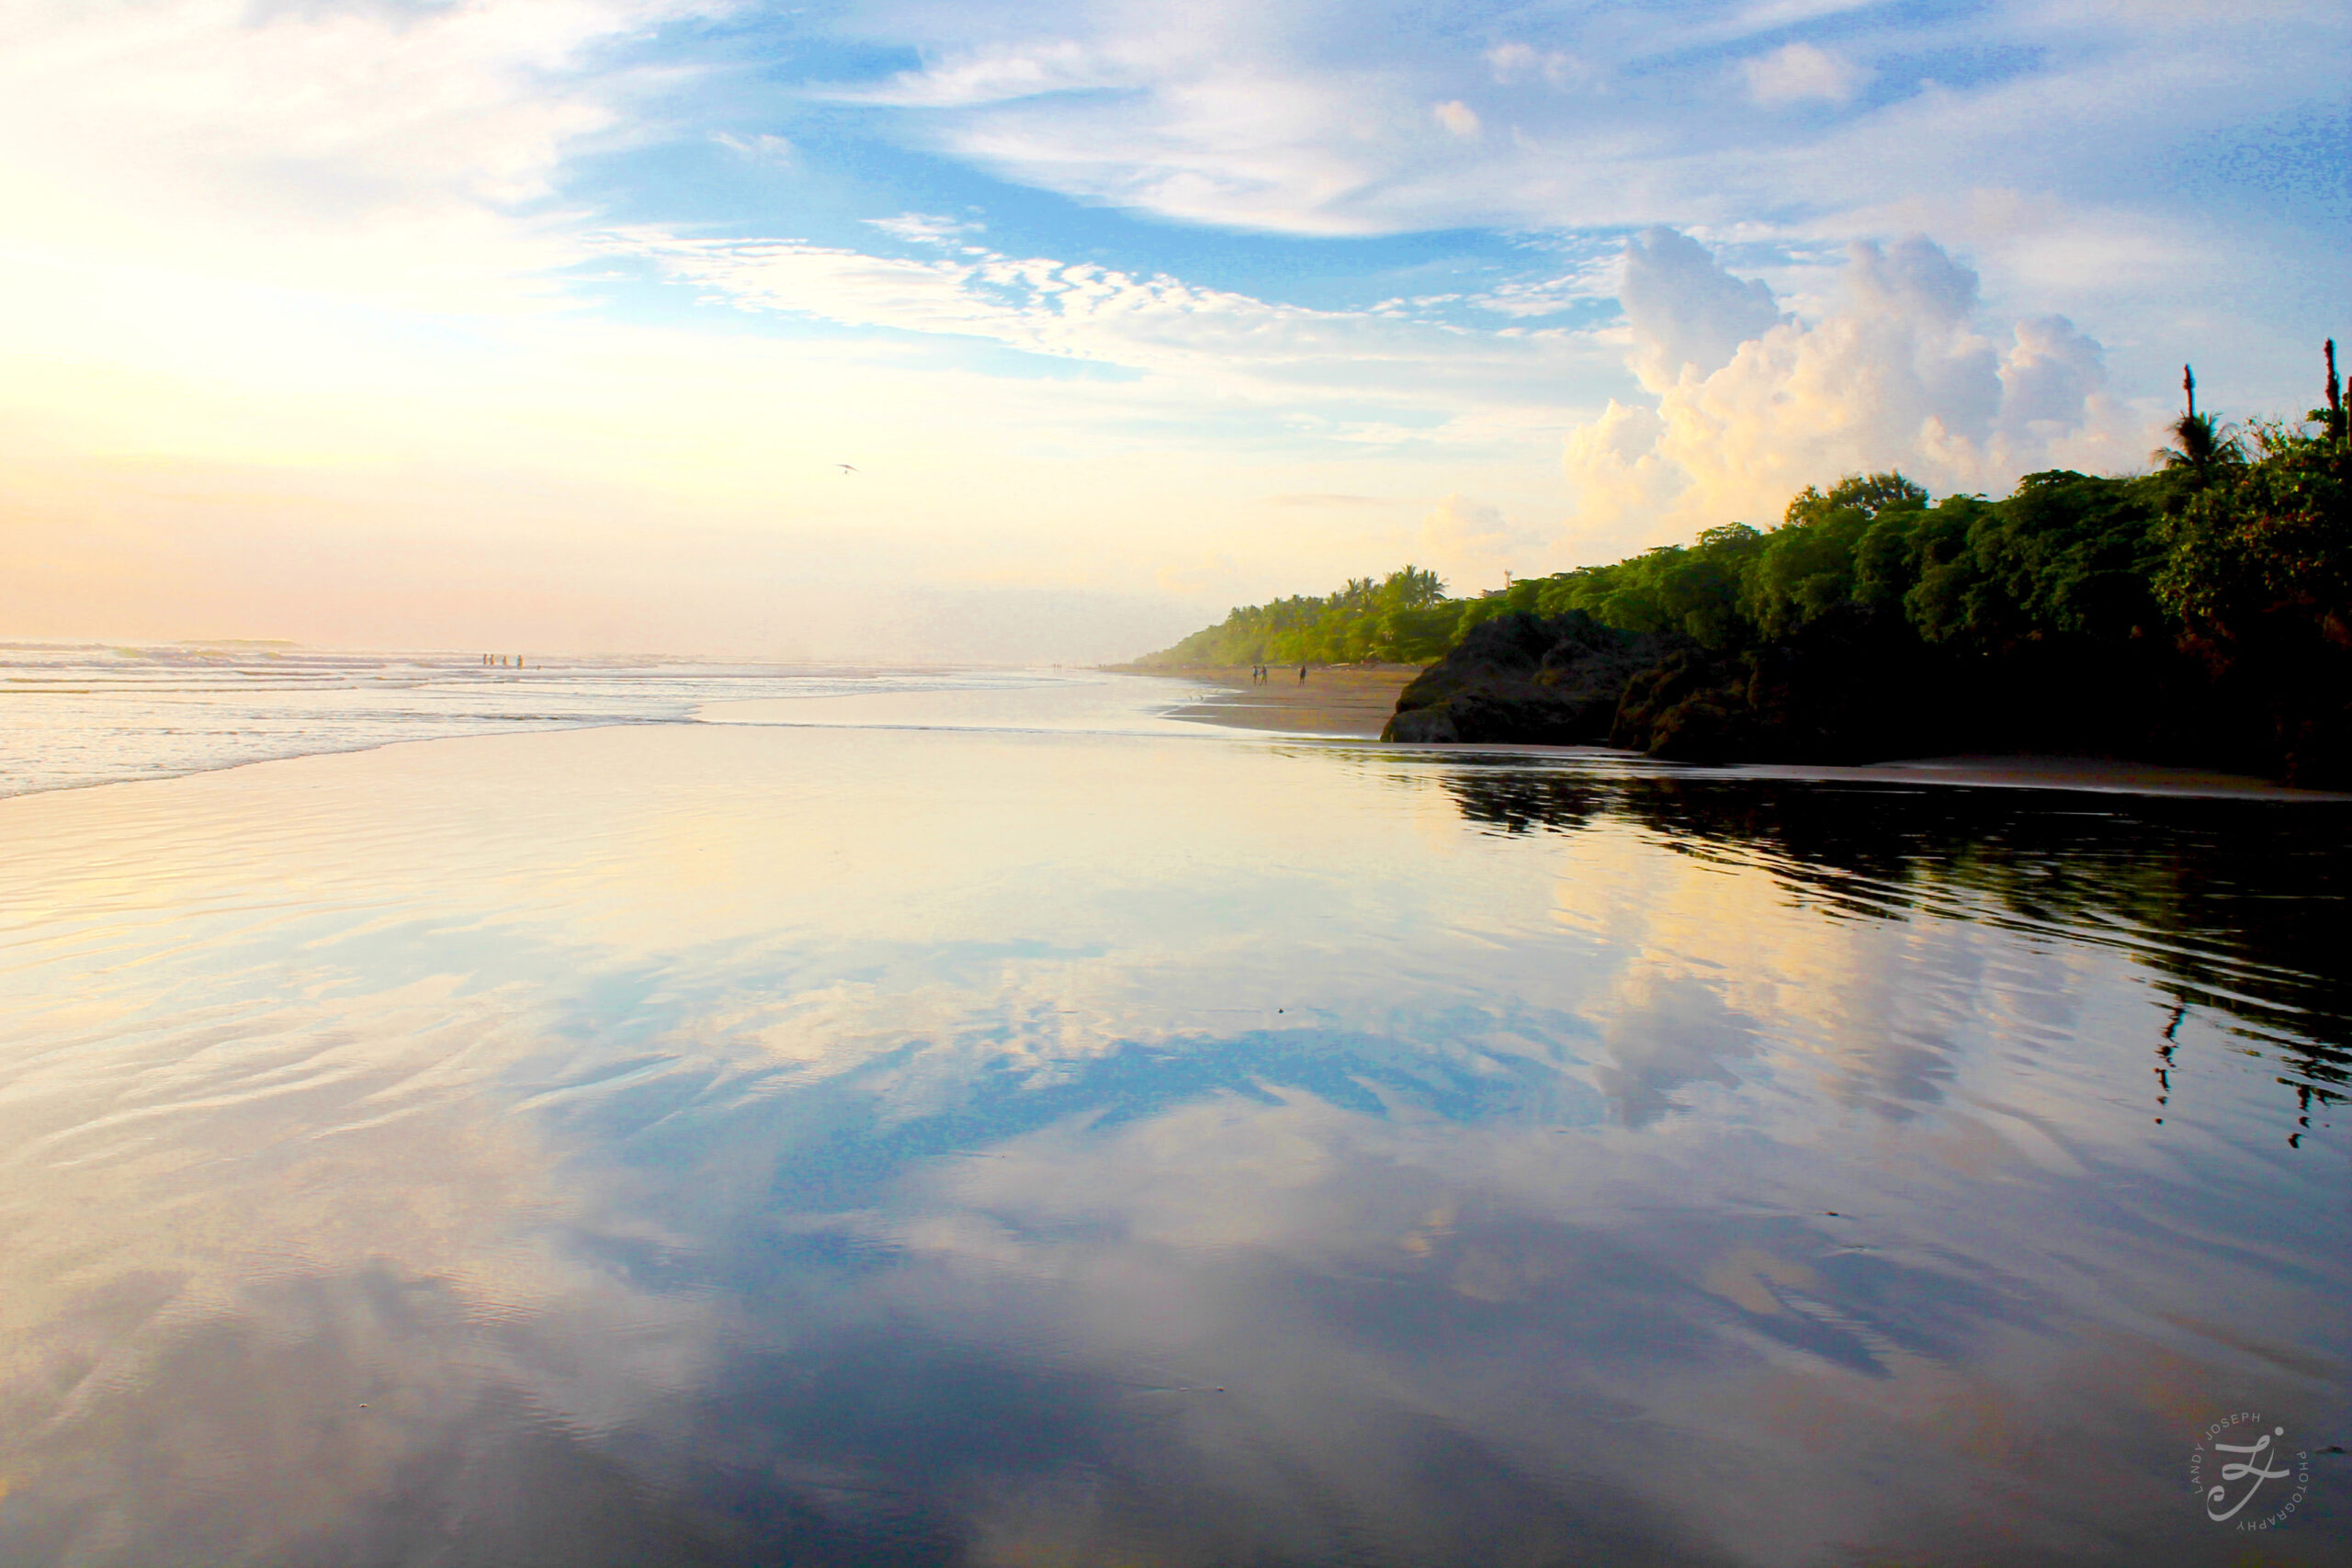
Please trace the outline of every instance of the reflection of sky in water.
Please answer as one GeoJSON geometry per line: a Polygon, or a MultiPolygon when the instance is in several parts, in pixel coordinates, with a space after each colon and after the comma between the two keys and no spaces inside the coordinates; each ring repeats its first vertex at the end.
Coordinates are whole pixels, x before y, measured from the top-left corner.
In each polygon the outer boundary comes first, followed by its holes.
{"type": "MultiPolygon", "coordinates": [[[[2345,1006],[2317,928],[2345,858],[2339,808],[1880,792],[1642,777],[1228,739],[1057,734],[1049,715],[992,735],[712,724],[467,740],[9,802],[0,1093],[6,1291],[0,1293],[0,1561],[102,1562],[2236,1562],[2245,1542],[2199,1517],[2183,1482],[2196,1428],[2232,1410],[2277,1411],[2301,1443],[2346,1440],[2345,1006]]],[[[2313,1492],[2267,1561],[2340,1561],[2352,1472],[2315,1454],[2313,1492]]]]}

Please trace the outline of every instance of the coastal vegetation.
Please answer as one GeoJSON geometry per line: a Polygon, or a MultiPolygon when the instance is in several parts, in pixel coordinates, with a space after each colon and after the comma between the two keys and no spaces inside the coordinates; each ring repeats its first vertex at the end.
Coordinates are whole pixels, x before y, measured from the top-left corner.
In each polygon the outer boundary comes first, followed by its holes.
{"type": "Polygon", "coordinates": [[[1733,522],[1616,563],[1522,581],[1476,598],[1449,599],[1434,574],[1408,567],[1379,581],[1357,580],[1338,594],[1244,607],[1147,662],[1166,664],[1441,660],[1404,694],[1393,739],[1605,742],[1687,760],[1838,760],[1981,749],[2090,752],[2266,773],[2306,783],[2352,783],[2352,447],[2331,343],[2323,405],[2300,421],[2258,421],[2241,432],[2188,405],[2153,471],[2120,478],[2056,470],[2026,475],[2007,497],[1930,496],[1899,473],[1858,475],[1797,494],[1770,530],[1733,522]]]}
{"type": "Polygon", "coordinates": [[[1327,596],[1296,595],[1265,604],[1235,607],[1222,624],[1200,630],[1171,648],[1137,661],[1146,665],[1193,666],[1362,662],[1371,660],[1425,662],[1440,658],[1459,640],[1464,609],[1479,602],[1448,599],[1444,581],[1436,573],[1408,565],[1382,579],[1351,579],[1342,589],[1327,596]]]}

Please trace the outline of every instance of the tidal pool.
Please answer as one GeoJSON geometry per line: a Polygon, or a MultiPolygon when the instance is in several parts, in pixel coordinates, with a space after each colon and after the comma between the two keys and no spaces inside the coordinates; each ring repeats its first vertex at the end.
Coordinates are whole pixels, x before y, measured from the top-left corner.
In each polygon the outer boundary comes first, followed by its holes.
{"type": "Polygon", "coordinates": [[[2352,1545],[2352,1254],[2343,1103],[2352,1033],[2342,921],[2352,809],[2337,805],[1746,780],[1574,757],[1431,753],[1038,720],[1001,728],[702,723],[454,739],[0,801],[0,1562],[97,1564],[1288,1564],[2340,1563],[2352,1545]],[[2252,1412],[2290,1472],[2209,1492],[2252,1412]]]}

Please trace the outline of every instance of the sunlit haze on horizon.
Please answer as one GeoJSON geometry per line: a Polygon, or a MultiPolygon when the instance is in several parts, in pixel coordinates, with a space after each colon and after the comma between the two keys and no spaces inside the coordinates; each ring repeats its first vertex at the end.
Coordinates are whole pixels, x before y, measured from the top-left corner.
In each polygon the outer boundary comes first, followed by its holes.
{"type": "Polygon", "coordinates": [[[1696,3],[1674,6],[910,3],[788,6],[725,0],[0,0],[0,637],[126,641],[268,637],[322,646],[1012,662],[1115,660],[1165,645],[1227,608],[1419,562],[1464,592],[1778,514],[1791,491],[1863,468],[1899,468],[1934,491],[2004,491],[2026,471],[2144,468],[2189,359],[2204,403],[2230,419],[2299,414],[2318,399],[2318,340],[2346,332],[2345,81],[2352,77],[2352,14],[2334,5],[1696,3]]]}

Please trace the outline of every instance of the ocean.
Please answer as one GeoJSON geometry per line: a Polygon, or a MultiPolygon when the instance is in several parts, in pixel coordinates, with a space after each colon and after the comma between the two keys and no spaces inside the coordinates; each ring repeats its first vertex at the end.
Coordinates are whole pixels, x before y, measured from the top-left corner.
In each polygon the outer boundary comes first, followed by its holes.
{"type": "Polygon", "coordinates": [[[1746,776],[1565,751],[1410,750],[1218,729],[1170,718],[1183,687],[1097,673],[786,671],[639,662],[488,671],[474,661],[277,650],[11,650],[0,842],[0,1563],[1620,1564],[2340,1562],[2352,1543],[2352,1219],[2346,1208],[2352,1004],[2337,928],[2352,856],[2346,804],[1746,776]]]}
{"type": "Polygon", "coordinates": [[[256,643],[130,646],[0,642],[0,796],[179,774],[320,752],[367,750],[401,741],[619,724],[694,722],[709,705],[937,693],[969,696],[1063,683],[1052,672],[817,668],[619,657],[550,659],[526,654],[369,653],[256,643]]]}

